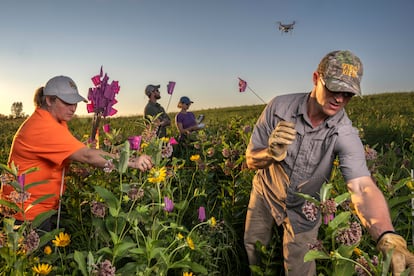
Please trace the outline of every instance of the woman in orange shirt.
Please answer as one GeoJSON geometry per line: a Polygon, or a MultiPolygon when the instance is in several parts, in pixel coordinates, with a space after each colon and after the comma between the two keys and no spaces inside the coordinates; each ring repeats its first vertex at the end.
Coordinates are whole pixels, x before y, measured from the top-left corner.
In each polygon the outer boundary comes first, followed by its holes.
{"type": "MultiPolygon", "coordinates": [[[[27,209],[24,215],[20,213],[16,214],[15,218],[20,221],[27,220],[32,221],[37,215],[50,210],[58,209],[60,195],[64,190],[65,186],[63,180],[65,167],[72,161],[76,161],[89,164],[110,171],[113,167],[111,159],[116,158],[113,154],[88,147],[72,135],[68,128],[67,123],[74,116],[78,102],[87,101],[79,93],[76,85],[71,78],[64,76],[58,76],[49,80],[45,86],[38,88],[33,99],[36,107],[34,112],[20,127],[14,137],[8,161],[9,166],[13,162],[21,173],[31,168],[37,167],[37,171],[24,175],[25,183],[31,183],[39,181],[48,181],[44,184],[38,185],[27,190],[30,196],[24,203],[24,211],[33,202],[45,195],[52,194],[55,195],[27,209]]],[[[151,157],[147,155],[142,155],[134,160],[129,161],[128,166],[143,171],[149,170],[153,165],[151,157]]],[[[14,189],[9,185],[3,185],[3,196],[7,197],[14,189]]]]}

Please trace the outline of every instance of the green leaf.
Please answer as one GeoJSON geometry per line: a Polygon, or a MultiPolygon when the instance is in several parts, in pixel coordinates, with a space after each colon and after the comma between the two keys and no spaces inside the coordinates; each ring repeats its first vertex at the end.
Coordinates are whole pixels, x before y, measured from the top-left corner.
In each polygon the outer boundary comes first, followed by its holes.
{"type": "Polygon", "coordinates": [[[335,217],[332,221],[329,222],[328,227],[328,228],[333,230],[337,229],[339,225],[347,223],[349,221],[351,214],[349,211],[345,211],[347,212],[342,212],[336,216],[335,217]]]}
{"type": "Polygon", "coordinates": [[[125,173],[128,167],[128,163],[130,154],[130,145],[128,141],[125,141],[122,147],[121,146],[120,159],[119,157],[118,171],[121,173],[125,173]]]}
{"type": "Polygon", "coordinates": [[[36,216],[32,223],[32,225],[35,229],[36,228],[42,224],[45,220],[49,218],[53,215],[57,213],[57,211],[55,210],[48,210],[50,211],[43,212],[36,216]]]}
{"type": "Polygon", "coordinates": [[[114,255],[117,256],[121,256],[121,257],[125,255],[128,251],[130,249],[136,246],[136,243],[128,242],[121,242],[114,246],[114,255]]]}
{"type": "Polygon", "coordinates": [[[31,208],[35,205],[47,199],[56,196],[53,194],[49,194],[45,195],[39,198],[34,201],[27,207],[25,211],[29,210],[31,208]]]}
{"type": "Polygon", "coordinates": [[[105,200],[105,202],[108,206],[110,214],[115,217],[118,215],[119,209],[120,204],[114,194],[105,188],[100,186],[94,186],[95,191],[99,194],[99,196],[105,200]]]}
{"type": "Polygon", "coordinates": [[[311,196],[307,194],[297,192],[296,195],[297,195],[303,198],[308,201],[313,203],[318,206],[320,205],[320,202],[318,200],[311,196]]]}
{"type": "Polygon", "coordinates": [[[347,193],[344,193],[336,197],[335,198],[335,203],[339,205],[340,204],[344,202],[349,199],[351,194],[349,192],[345,192],[347,193]]]}
{"type": "Polygon", "coordinates": [[[88,274],[86,268],[85,256],[83,252],[82,252],[75,250],[74,255],[74,260],[77,262],[79,270],[81,271],[83,276],[88,276],[88,274]]]}
{"type": "Polygon", "coordinates": [[[325,253],[325,252],[317,250],[310,250],[305,254],[304,259],[305,262],[310,261],[312,261],[318,259],[330,259],[330,256],[325,253]]]}

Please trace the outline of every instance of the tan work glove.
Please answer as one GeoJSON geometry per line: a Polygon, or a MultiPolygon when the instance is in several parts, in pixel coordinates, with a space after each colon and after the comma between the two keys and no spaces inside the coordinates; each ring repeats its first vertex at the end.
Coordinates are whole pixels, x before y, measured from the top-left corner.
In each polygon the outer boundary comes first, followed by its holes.
{"type": "Polygon", "coordinates": [[[409,251],[408,251],[406,242],[403,237],[397,234],[391,233],[387,233],[381,237],[377,244],[377,249],[381,251],[385,257],[388,251],[394,249],[391,258],[391,262],[392,272],[394,276],[398,276],[409,267],[410,269],[410,276],[414,276],[414,255],[409,251]]]}
{"type": "Polygon", "coordinates": [[[268,152],[271,157],[277,161],[281,161],[286,157],[288,145],[292,144],[296,136],[295,124],[291,122],[284,121],[280,121],[275,128],[271,134],[268,140],[268,152]]]}

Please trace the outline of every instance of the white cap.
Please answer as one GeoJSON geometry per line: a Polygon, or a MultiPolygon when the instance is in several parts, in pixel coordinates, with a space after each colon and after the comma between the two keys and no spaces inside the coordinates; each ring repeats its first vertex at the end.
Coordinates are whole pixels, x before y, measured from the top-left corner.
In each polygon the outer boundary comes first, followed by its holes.
{"type": "Polygon", "coordinates": [[[64,76],[57,76],[50,79],[46,84],[43,90],[43,95],[56,96],[63,101],[70,104],[75,104],[82,101],[87,102],[87,100],[79,94],[77,87],[75,83],[71,78],[64,76]]]}

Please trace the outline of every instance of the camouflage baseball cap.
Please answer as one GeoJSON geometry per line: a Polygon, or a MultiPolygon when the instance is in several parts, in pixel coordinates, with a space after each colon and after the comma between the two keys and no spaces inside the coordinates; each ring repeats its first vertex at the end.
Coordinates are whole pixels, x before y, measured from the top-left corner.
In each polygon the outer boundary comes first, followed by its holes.
{"type": "Polygon", "coordinates": [[[328,53],[321,61],[318,67],[318,72],[321,74],[326,86],[330,91],[337,92],[350,92],[355,94],[361,96],[361,91],[360,84],[363,73],[363,67],[360,59],[351,52],[347,50],[341,50],[328,53]]]}

